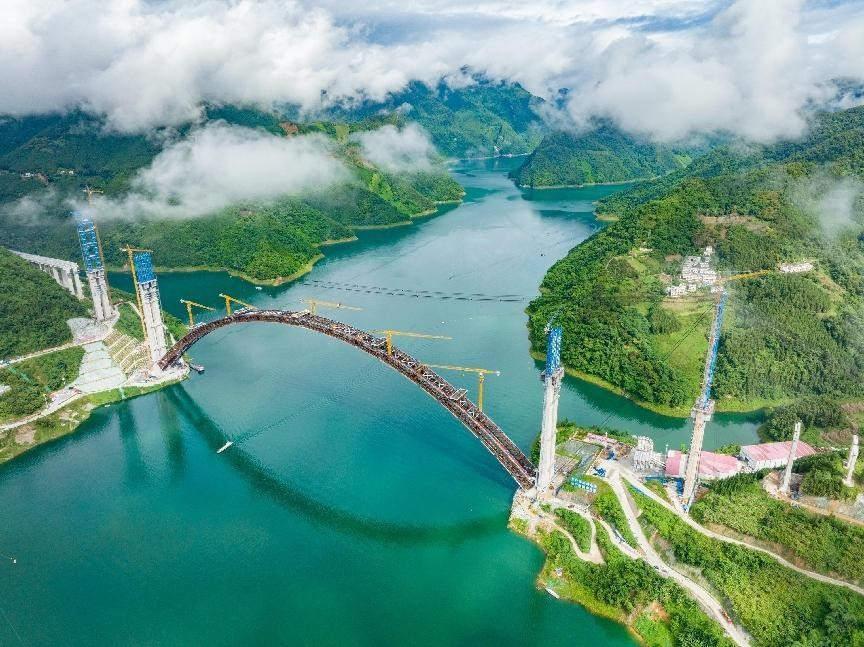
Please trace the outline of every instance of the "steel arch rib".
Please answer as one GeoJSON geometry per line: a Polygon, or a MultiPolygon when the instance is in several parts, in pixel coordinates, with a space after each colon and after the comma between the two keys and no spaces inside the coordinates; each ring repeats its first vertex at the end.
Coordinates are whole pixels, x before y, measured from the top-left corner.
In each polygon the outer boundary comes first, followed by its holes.
{"type": "Polygon", "coordinates": [[[390,355],[386,351],[386,340],[343,323],[305,311],[244,309],[228,316],[195,326],[182,338],[175,343],[158,363],[163,370],[177,362],[188,349],[206,335],[222,327],[238,323],[261,322],[279,323],[307,329],[332,337],[356,347],[388,365],[419,386],[449,411],[485,446],[514,479],[521,488],[530,489],[535,483],[536,469],[527,457],[497,425],[459,390],[419,361],[395,347],[390,355]]]}

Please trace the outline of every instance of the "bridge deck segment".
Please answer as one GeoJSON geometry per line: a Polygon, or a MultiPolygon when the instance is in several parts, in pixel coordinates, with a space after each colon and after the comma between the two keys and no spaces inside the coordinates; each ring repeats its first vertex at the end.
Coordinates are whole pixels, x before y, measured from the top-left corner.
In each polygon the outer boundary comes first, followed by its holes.
{"type": "Polygon", "coordinates": [[[488,415],[483,412],[467,398],[464,389],[458,389],[418,360],[395,347],[389,355],[386,351],[386,339],[371,334],[344,323],[305,311],[242,309],[228,316],[195,326],[167,352],[158,363],[163,370],[180,359],[185,352],[200,339],[219,328],[236,323],[261,322],[280,323],[308,329],[340,340],[360,349],[392,367],[424,390],[449,411],[485,446],[514,479],[521,488],[529,489],[535,485],[536,469],[528,458],[488,415]]]}

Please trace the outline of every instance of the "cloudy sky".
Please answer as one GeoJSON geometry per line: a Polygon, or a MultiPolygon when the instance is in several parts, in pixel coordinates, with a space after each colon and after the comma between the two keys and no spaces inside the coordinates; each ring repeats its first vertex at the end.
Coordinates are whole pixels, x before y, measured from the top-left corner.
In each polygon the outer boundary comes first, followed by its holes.
{"type": "Polygon", "coordinates": [[[383,98],[414,78],[431,84],[443,77],[455,86],[466,82],[461,67],[520,83],[536,94],[550,98],[562,87],[570,88],[569,114],[578,124],[593,116],[611,117],[626,129],[667,140],[719,129],[762,141],[803,131],[802,111],[831,97],[828,79],[843,77],[864,81],[864,1],[794,0],[479,0],[387,0],[300,2],[271,0],[1,0],[0,15],[0,113],[22,114],[79,109],[106,116],[111,128],[132,133],[195,120],[203,102],[253,103],[266,108],[287,101],[314,112],[325,102],[383,98]]]}

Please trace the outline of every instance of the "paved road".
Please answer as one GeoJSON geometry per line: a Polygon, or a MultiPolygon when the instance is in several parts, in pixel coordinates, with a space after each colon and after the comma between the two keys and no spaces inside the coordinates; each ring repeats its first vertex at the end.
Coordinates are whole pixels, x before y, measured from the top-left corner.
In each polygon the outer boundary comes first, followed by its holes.
{"type": "Polygon", "coordinates": [[[727,619],[722,604],[717,600],[701,586],[689,578],[669,567],[655,550],[644,534],[628,498],[620,477],[618,466],[611,463],[607,467],[607,480],[620,501],[629,525],[643,554],[642,558],[663,575],[673,580],[689,592],[700,604],[707,613],[717,621],[731,639],[739,646],[746,646],[750,644],[749,637],[744,630],[727,619]]]}
{"type": "Polygon", "coordinates": [[[769,555],[784,566],[806,576],[825,583],[843,587],[864,596],[864,588],[848,582],[798,567],[770,550],[744,541],[732,538],[710,530],[699,524],[681,509],[674,506],[639,482],[638,478],[618,465],[618,470],[623,478],[633,485],[642,493],[674,513],[692,528],[704,535],[717,540],[737,545],[769,555]]]}

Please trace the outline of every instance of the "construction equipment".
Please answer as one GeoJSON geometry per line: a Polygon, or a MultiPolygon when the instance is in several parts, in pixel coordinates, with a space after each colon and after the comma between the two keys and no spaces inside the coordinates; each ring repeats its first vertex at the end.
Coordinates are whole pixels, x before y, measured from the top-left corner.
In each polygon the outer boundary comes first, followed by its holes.
{"type": "Polygon", "coordinates": [[[486,374],[500,375],[500,371],[481,368],[466,367],[449,365],[425,364],[429,367],[432,368],[470,372],[476,373],[478,378],[478,387],[477,406],[479,410],[483,411],[483,388],[486,374]]]}
{"type": "Polygon", "coordinates": [[[231,307],[231,303],[233,302],[248,308],[257,309],[252,305],[230,296],[222,293],[218,295],[225,300],[226,314],[231,317],[232,312],[231,307]]]}
{"type": "Polygon", "coordinates": [[[141,252],[152,252],[152,250],[137,248],[127,246],[120,249],[127,253],[130,270],[131,271],[138,309],[138,313],[144,338],[146,340],[148,337],[143,315],[143,306],[138,288],[137,274],[135,265],[134,254],[141,252]]]}
{"type": "Polygon", "coordinates": [[[180,299],[180,302],[186,305],[188,315],[189,319],[189,328],[194,327],[195,323],[194,321],[193,310],[192,311],[193,306],[211,311],[215,311],[215,308],[210,307],[193,301],[184,299],[180,299]]]}
{"type": "Polygon", "coordinates": [[[349,310],[360,311],[363,309],[361,308],[347,305],[337,302],[333,302],[315,299],[305,299],[299,299],[303,303],[310,305],[312,315],[317,314],[317,307],[324,307],[349,310]]]}
{"type": "Polygon", "coordinates": [[[452,339],[452,337],[446,336],[425,334],[393,330],[377,330],[373,333],[385,335],[386,339],[387,355],[392,354],[392,336],[402,336],[418,338],[433,339],[452,339]]]}

